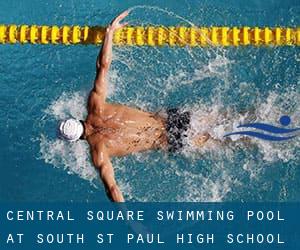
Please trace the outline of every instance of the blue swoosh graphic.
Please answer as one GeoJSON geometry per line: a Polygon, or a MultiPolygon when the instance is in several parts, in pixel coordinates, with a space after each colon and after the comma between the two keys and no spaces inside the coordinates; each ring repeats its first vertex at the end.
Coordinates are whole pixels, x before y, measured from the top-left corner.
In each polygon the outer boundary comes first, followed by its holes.
{"type": "Polygon", "coordinates": [[[235,132],[224,135],[224,137],[230,136],[233,135],[246,135],[254,137],[265,140],[272,141],[282,141],[291,139],[297,137],[294,135],[295,136],[282,137],[274,136],[265,134],[252,131],[241,131],[239,132],[235,132]]]}
{"type": "Polygon", "coordinates": [[[268,124],[260,123],[250,123],[248,124],[244,124],[237,127],[238,128],[251,128],[260,129],[264,131],[273,133],[278,134],[292,133],[293,132],[300,131],[300,128],[290,129],[276,127],[268,124]]]}

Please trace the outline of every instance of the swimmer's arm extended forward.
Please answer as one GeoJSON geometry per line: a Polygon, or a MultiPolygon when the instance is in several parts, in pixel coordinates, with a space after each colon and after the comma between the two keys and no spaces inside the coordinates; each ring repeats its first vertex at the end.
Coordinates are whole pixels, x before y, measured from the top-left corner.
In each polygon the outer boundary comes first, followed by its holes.
{"type": "Polygon", "coordinates": [[[107,77],[109,69],[111,64],[112,58],[112,50],[113,38],[114,32],[118,29],[122,28],[128,24],[126,23],[119,23],[130,13],[127,11],[125,11],[115,18],[107,28],[106,30],[104,42],[96,61],[96,76],[94,84],[94,91],[103,98],[104,102],[107,94],[107,77]]]}
{"type": "Polygon", "coordinates": [[[98,145],[93,151],[92,154],[92,158],[95,166],[99,171],[100,177],[105,187],[106,191],[107,194],[110,200],[116,202],[124,202],[124,199],[122,194],[116,182],[114,175],[114,170],[112,165],[108,154],[106,148],[104,144],[100,144],[102,145],[98,145]]]}

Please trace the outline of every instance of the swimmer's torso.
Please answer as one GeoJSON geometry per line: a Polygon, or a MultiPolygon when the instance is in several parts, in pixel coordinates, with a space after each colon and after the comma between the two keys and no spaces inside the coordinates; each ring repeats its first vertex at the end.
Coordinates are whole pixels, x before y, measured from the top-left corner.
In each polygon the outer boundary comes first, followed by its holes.
{"type": "Polygon", "coordinates": [[[153,114],[122,105],[105,103],[101,105],[93,100],[92,96],[90,96],[89,105],[88,109],[89,113],[85,122],[92,127],[91,132],[87,137],[87,139],[92,148],[99,143],[104,143],[110,156],[121,156],[136,152],[152,149],[164,147],[166,146],[166,138],[165,123],[163,119],[153,114]]]}

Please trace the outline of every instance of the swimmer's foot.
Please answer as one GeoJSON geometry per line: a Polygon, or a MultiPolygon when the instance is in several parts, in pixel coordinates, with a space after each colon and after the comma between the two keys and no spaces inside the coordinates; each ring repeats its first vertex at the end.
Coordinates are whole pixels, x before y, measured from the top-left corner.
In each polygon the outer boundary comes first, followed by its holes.
{"type": "Polygon", "coordinates": [[[207,133],[200,135],[196,137],[193,141],[194,145],[197,147],[201,147],[212,137],[207,133]]]}

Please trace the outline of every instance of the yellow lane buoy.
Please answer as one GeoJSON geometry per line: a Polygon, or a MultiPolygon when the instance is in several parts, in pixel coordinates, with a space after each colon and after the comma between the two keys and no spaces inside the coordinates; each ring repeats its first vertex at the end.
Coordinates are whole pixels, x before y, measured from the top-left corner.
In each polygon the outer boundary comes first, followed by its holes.
{"type": "MultiPolygon", "coordinates": [[[[300,46],[300,27],[195,27],[197,26],[187,27],[181,26],[175,27],[155,26],[141,27],[143,26],[131,27],[129,26],[115,32],[114,37],[114,44],[118,45],[139,46],[189,46],[193,47],[212,46],[245,46],[249,45],[258,46],[300,46]]],[[[14,44],[19,43],[24,44],[28,43],[35,44],[62,44],[66,45],[85,44],[98,44],[102,43],[105,35],[105,27],[95,26],[91,27],[85,26],[69,26],[65,25],[61,27],[55,26],[17,25],[0,25],[0,44],[14,44]]]]}

